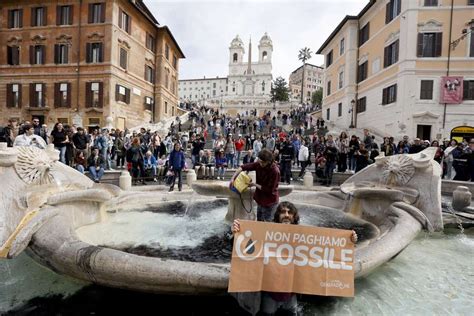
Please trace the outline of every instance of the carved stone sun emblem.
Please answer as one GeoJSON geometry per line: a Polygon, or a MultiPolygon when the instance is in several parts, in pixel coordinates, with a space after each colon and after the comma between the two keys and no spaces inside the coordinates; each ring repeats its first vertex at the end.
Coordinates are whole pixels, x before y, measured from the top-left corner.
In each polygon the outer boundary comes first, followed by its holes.
{"type": "Polygon", "coordinates": [[[15,163],[15,167],[16,171],[22,180],[28,184],[48,184],[53,182],[53,177],[50,172],[53,167],[54,163],[50,158],[45,151],[35,147],[16,147],[18,154],[17,162],[15,163]]]}
{"type": "Polygon", "coordinates": [[[382,174],[381,179],[384,184],[397,186],[406,185],[410,180],[413,176],[415,172],[415,167],[411,158],[405,155],[396,155],[392,156],[384,162],[382,174]]]}

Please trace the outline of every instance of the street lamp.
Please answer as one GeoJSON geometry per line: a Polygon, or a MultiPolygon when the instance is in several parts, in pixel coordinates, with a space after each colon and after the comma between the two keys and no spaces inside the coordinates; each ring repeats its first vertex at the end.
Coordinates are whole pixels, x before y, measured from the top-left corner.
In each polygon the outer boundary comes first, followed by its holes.
{"type": "Polygon", "coordinates": [[[468,34],[472,34],[474,31],[474,19],[471,19],[470,21],[466,23],[467,24],[465,25],[469,27],[462,30],[462,35],[457,39],[451,42],[450,45],[451,49],[454,50],[460,42],[468,36],[468,34]]]}
{"type": "Polygon", "coordinates": [[[348,111],[348,112],[351,116],[351,122],[349,128],[352,128],[356,127],[354,125],[353,117],[354,117],[353,113],[354,111],[354,107],[356,102],[353,98],[350,103],[351,103],[351,107],[348,111]]]}

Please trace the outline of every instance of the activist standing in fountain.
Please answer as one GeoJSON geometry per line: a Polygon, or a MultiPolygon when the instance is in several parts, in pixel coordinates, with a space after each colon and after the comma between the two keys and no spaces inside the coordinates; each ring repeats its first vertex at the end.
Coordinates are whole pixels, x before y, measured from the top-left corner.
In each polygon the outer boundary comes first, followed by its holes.
{"type": "MultiPolygon", "coordinates": [[[[297,298],[295,293],[269,292],[260,292],[262,293],[260,309],[261,315],[274,315],[279,308],[287,312],[287,314],[296,316],[298,311],[297,302],[297,298]]],[[[298,211],[294,204],[290,202],[284,201],[279,204],[273,217],[273,221],[274,223],[298,225],[300,220],[298,211]]],[[[238,219],[233,221],[232,231],[234,234],[240,232],[240,223],[238,219]]],[[[358,237],[355,231],[353,229],[351,237],[351,241],[355,244],[357,241],[358,237]]]]}
{"type": "Polygon", "coordinates": [[[275,163],[273,154],[267,149],[262,149],[259,153],[257,162],[245,164],[238,168],[230,181],[231,185],[240,172],[245,171],[256,171],[256,183],[251,183],[248,187],[256,187],[256,188],[253,198],[257,204],[257,220],[262,221],[271,222],[276,207],[279,201],[278,187],[280,180],[280,173],[279,169],[275,163]]]}

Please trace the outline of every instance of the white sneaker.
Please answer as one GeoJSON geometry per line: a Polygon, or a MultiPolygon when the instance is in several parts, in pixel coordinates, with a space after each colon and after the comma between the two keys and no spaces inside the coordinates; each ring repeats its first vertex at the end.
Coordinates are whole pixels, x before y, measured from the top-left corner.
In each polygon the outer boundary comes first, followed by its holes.
{"type": "Polygon", "coordinates": [[[219,177],[215,178],[218,180],[221,178],[219,177]]]}

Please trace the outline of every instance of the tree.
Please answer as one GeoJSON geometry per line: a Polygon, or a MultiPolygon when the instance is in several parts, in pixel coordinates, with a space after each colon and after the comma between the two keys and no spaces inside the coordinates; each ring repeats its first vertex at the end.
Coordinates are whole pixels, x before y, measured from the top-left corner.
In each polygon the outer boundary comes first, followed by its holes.
{"type": "Polygon", "coordinates": [[[323,89],[319,89],[313,92],[311,101],[313,105],[319,105],[319,107],[322,103],[323,91],[323,89]]]}
{"type": "Polygon", "coordinates": [[[303,103],[304,93],[304,88],[305,80],[304,76],[305,72],[305,67],[306,61],[310,59],[312,54],[311,50],[307,47],[302,48],[304,49],[300,49],[298,56],[298,59],[303,62],[302,74],[301,91],[301,103],[303,103]]]}
{"type": "Polygon", "coordinates": [[[287,83],[285,79],[282,77],[278,77],[273,81],[271,91],[271,100],[272,102],[281,101],[288,101],[289,99],[289,88],[287,87],[287,83]]]}

